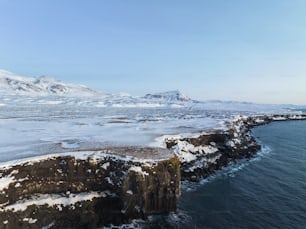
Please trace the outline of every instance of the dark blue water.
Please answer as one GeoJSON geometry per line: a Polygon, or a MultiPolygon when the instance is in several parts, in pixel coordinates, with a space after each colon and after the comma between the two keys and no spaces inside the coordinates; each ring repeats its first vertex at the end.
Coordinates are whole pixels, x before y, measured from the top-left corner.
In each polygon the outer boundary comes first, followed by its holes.
{"type": "Polygon", "coordinates": [[[306,228],[306,121],[291,121],[289,122],[275,122],[271,124],[253,129],[253,133],[265,147],[263,151],[253,159],[249,161],[245,161],[226,169],[218,174],[208,182],[197,187],[193,187],[194,190],[188,191],[184,190],[178,205],[178,212],[167,217],[154,217],[146,224],[145,228],[233,228],[306,228]]]}

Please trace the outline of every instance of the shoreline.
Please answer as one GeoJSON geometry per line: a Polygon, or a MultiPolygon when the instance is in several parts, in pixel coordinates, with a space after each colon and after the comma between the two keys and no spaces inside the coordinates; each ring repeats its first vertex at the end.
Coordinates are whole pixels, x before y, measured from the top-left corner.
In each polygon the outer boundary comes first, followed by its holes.
{"type": "Polygon", "coordinates": [[[282,115],[265,115],[241,116],[229,123],[228,129],[221,131],[216,131],[210,134],[203,134],[195,137],[177,138],[166,138],[165,141],[167,148],[174,151],[181,161],[181,172],[182,180],[197,182],[204,178],[206,178],[229,164],[229,163],[237,161],[241,159],[247,159],[253,157],[262,147],[251,134],[251,129],[257,126],[269,124],[269,123],[279,121],[289,121],[306,120],[306,114],[302,114],[298,115],[294,114],[286,114],[282,115]]]}

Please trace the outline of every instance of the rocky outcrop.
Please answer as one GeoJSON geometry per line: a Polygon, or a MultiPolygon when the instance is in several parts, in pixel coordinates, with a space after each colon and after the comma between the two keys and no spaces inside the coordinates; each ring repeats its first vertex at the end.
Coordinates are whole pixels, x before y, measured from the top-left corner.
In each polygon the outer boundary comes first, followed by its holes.
{"type": "Polygon", "coordinates": [[[237,121],[233,127],[225,131],[221,131],[210,134],[204,134],[199,136],[188,138],[171,139],[171,138],[166,139],[167,148],[174,150],[180,159],[181,163],[181,174],[183,180],[198,181],[203,178],[205,178],[212,174],[216,171],[239,159],[252,157],[260,148],[255,139],[249,133],[247,128],[243,125],[239,126],[237,121]]]}
{"type": "Polygon", "coordinates": [[[306,120],[306,115],[291,115],[272,115],[250,116],[240,116],[228,124],[228,128],[223,131],[218,131],[208,134],[204,134],[193,137],[184,138],[172,137],[165,138],[165,143],[167,148],[174,151],[181,161],[181,172],[182,180],[197,181],[210,175],[237,160],[252,157],[262,148],[257,142],[255,138],[251,135],[250,131],[253,127],[267,124],[274,121],[303,120],[306,120]]]}
{"type": "Polygon", "coordinates": [[[180,193],[180,163],[177,157],[167,150],[148,148],[113,148],[96,151],[66,153],[62,155],[50,155],[43,158],[34,158],[15,163],[0,166],[0,228],[96,228],[101,225],[118,224],[126,223],[135,218],[144,218],[151,214],[175,211],[177,199],[180,193]],[[151,155],[155,160],[145,159],[151,155]],[[138,154],[137,158],[132,154],[138,154]],[[141,158],[142,154],[147,156],[141,158]]]}

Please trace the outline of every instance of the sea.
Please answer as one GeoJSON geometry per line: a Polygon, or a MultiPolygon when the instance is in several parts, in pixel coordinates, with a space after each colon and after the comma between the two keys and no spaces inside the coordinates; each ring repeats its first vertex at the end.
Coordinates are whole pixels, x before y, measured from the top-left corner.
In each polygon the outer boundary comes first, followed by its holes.
{"type": "Polygon", "coordinates": [[[178,203],[178,211],[169,215],[150,216],[148,220],[138,223],[139,228],[159,228],[196,229],[200,228],[207,229],[221,229],[266,228],[270,229],[277,228],[303,229],[306,228],[306,121],[286,121],[284,122],[274,122],[268,125],[256,127],[252,131],[252,133],[262,145],[262,149],[254,158],[233,164],[198,184],[184,183],[182,194],[178,203]]]}

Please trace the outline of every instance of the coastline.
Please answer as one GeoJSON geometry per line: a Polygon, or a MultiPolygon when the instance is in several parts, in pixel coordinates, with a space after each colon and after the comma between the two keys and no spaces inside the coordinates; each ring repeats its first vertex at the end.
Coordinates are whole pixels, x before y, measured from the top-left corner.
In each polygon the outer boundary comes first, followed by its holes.
{"type": "Polygon", "coordinates": [[[180,181],[188,181],[197,182],[201,179],[209,176],[231,163],[244,158],[250,158],[262,148],[249,131],[254,127],[267,124],[274,121],[306,120],[306,115],[287,115],[240,116],[228,124],[228,129],[194,137],[165,139],[168,150],[158,150],[154,148],[115,148],[103,149],[96,151],[67,153],[28,160],[21,162],[1,165],[0,171],[1,175],[0,184],[1,193],[0,200],[0,222],[2,221],[3,228],[39,228],[50,225],[50,227],[63,226],[70,228],[77,226],[72,221],[81,220],[83,228],[93,228],[105,225],[127,223],[136,218],[145,218],[151,214],[169,213],[176,210],[176,203],[180,193],[180,181]],[[149,152],[155,155],[153,160],[144,159],[140,156],[149,152]],[[46,220],[45,213],[50,215],[51,221],[46,220]],[[53,205],[48,202],[50,198],[54,201],[53,205]],[[119,180],[111,180],[112,176],[119,180]]]}
{"type": "Polygon", "coordinates": [[[230,163],[245,158],[250,158],[256,154],[261,149],[261,145],[256,140],[250,133],[251,129],[257,126],[269,124],[269,123],[278,121],[299,120],[306,120],[306,115],[285,114],[283,115],[268,115],[240,116],[228,124],[228,128],[223,131],[217,131],[210,134],[205,134],[194,137],[180,138],[169,138],[165,139],[167,148],[174,151],[180,159],[181,163],[181,172],[182,180],[186,180],[196,182],[210,175],[226,166],[230,163]]]}

